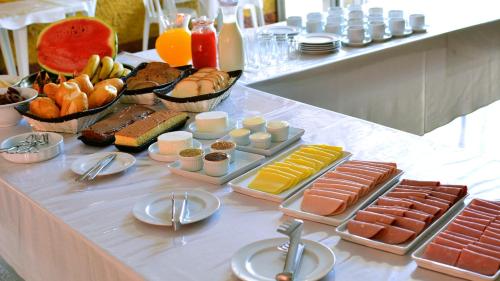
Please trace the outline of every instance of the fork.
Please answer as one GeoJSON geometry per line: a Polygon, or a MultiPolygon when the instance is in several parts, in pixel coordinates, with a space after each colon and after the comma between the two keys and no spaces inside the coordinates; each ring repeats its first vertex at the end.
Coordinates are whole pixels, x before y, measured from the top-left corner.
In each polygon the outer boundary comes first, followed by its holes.
{"type": "Polygon", "coordinates": [[[303,227],[303,221],[295,219],[286,222],[278,227],[277,231],[288,236],[289,238],[289,245],[285,261],[284,271],[276,275],[276,280],[293,280],[296,268],[300,261],[304,247],[299,246],[301,240],[301,236],[303,227]]]}

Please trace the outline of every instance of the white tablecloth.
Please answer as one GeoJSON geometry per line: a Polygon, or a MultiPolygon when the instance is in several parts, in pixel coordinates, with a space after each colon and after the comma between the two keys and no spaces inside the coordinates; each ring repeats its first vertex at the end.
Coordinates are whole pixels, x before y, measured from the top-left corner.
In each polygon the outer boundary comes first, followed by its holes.
{"type": "MultiPolygon", "coordinates": [[[[227,186],[217,186],[169,174],[166,164],[150,160],[145,152],[136,155],[137,164],[125,173],[100,180],[85,190],[74,182],[75,175],[70,171],[71,164],[81,156],[102,150],[113,151],[114,147],[99,149],[83,145],[74,136],[66,135],[64,153],[51,161],[29,165],[15,165],[0,158],[0,254],[27,280],[180,280],[235,280],[230,265],[231,256],[242,246],[263,239],[281,236],[275,230],[280,223],[287,219],[278,209],[278,204],[235,193],[227,186]],[[142,197],[153,192],[166,191],[175,188],[190,188],[203,189],[221,198],[222,207],[214,216],[202,222],[184,227],[177,233],[168,228],[151,226],[137,221],[131,214],[132,205],[142,197]]],[[[444,182],[469,184],[472,196],[492,199],[499,198],[497,187],[500,183],[498,176],[499,162],[432,144],[414,135],[240,86],[236,86],[231,95],[218,109],[227,111],[233,119],[262,113],[266,118],[288,120],[293,126],[305,128],[304,141],[340,145],[354,154],[354,158],[397,162],[409,178],[438,179],[444,182]]],[[[334,227],[306,221],[304,235],[321,242],[333,249],[337,258],[335,267],[325,280],[456,280],[450,277],[418,268],[409,256],[398,256],[344,241],[335,234],[334,227]]],[[[0,129],[0,140],[18,133],[29,131],[28,126],[0,129]]]]}

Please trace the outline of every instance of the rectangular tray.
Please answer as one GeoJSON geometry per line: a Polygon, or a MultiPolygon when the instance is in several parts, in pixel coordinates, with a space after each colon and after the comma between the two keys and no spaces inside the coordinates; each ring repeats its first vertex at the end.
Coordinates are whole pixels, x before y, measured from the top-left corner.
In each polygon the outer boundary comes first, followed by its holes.
{"type": "MultiPolygon", "coordinates": [[[[250,145],[243,146],[237,145],[236,149],[239,150],[266,156],[271,156],[284,149],[299,140],[304,134],[306,130],[300,128],[290,127],[289,130],[289,136],[287,140],[282,142],[272,142],[270,148],[266,149],[255,148],[250,145]]],[[[227,135],[224,139],[231,139],[227,135]]]]}
{"type": "Polygon", "coordinates": [[[448,226],[461,212],[467,206],[463,206],[461,210],[455,214],[455,216],[449,221],[431,237],[416,250],[413,252],[412,257],[420,267],[435,271],[457,277],[475,281],[490,281],[497,280],[500,276],[500,269],[495,275],[491,276],[484,275],[467,270],[423,258],[423,253],[428,244],[440,233],[445,230],[448,226]]]}
{"type": "MultiPolygon", "coordinates": [[[[352,218],[346,221],[336,228],[336,231],[343,239],[373,248],[400,255],[404,255],[408,252],[429,235],[441,224],[448,221],[454,214],[464,206],[464,201],[468,194],[467,194],[458,201],[442,216],[433,222],[421,233],[416,237],[412,240],[406,243],[395,245],[385,243],[378,241],[365,238],[351,234],[347,230],[347,224],[352,218]]],[[[382,196],[392,191],[397,185],[395,185],[385,192],[382,196]]],[[[371,206],[375,205],[373,201],[370,205],[371,206]]]]}
{"type": "Polygon", "coordinates": [[[187,171],[180,168],[180,161],[178,160],[173,163],[169,164],[168,167],[172,173],[183,176],[189,178],[195,179],[218,185],[222,185],[231,180],[241,175],[262,163],[266,157],[259,155],[235,150],[235,161],[230,164],[229,170],[227,174],[223,176],[219,177],[214,177],[206,175],[203,169],[201,171],[193,172],[187,171]]]}
{"type": "Polygon", "coordinates": [[[323,216],[307,212],[301,210],[301,206],[304,192],[306,188],[303,189],[292,196],[280,205],[280,210],[284,213],[290,216],[313,221],[333,226],[337,226],[353,216],[359,209],[363,208],[370,203],[388,189],[395,185],[404,172],[398,169],[398,173],[391,178],[380,184],[367,195],[362,198],[355,204],[346,209],[343,213],[332,216],[323,216]]]}
{"type": "MultiPolygon", "coordinates": [[[[293,187],[279,194],[272,194],[252,189],[247,186],[253,179],[256,175],[259,169],[259,168],[253,170],[235,179],[228,184],[237,192],[261,199],[273,201],[277,202],[281,202],[288,198],[296,192],[308,185],[310,182],[334,167],[347,160],[353,155],[349,152],[344,151],[341,157],[332,163],[315,174],[310,176],[303,180],[293,187]]],[[[280,161],[285,158],[296,150],[307,145],[298,145],[277,156],[265,163],[265,165],[269,164],[276,161],[280,161]]]]}

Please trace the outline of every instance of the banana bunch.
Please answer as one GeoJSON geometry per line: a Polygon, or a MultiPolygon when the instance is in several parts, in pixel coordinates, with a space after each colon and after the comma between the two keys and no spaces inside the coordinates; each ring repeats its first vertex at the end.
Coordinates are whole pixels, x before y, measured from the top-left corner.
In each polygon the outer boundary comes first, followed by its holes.
{"type": "Polygon", "coordinates": [[[101,59],[100,56],[95,54],[90,57],[86,66],[80,74],[87,74],[91,78],[91,82],[94,84],[100,81],[110,78],[118,78],[123,77],[129,74],[131,70],[123,67],[123,65],[119,62],[115,62],[110,56],[106,56],[101,59]]]}

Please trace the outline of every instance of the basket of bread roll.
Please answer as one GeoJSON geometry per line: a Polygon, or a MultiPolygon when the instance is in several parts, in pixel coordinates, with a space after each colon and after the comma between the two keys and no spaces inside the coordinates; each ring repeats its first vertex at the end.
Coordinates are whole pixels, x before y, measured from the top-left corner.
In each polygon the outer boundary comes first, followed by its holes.
{"type": "Polygon", "coordinates": [[[127,85],[127,89],[120,101],[123,103],[129,103],[150,105],[155,104],[158,100],[152,90],[163,88],[174,84],[184,77],[185,70],[191,69],[191,66],[171,67],[168,63],[160,62],[150,62],[148,63],[141,63],[130,73],[129,73],[125,79],[127,85]]]}
{"type": "Polygon", "coordinates": [[[199,69],[194,69],[186,70],[186,77],[175,84],[153,91],[156,95],[167,108],[178,111],[197,112],[204,112],[212,110],[222,101],[229,96],[233,86],[242,74],[241,70],[227,72],[221,71],[215,68],[203,68],[199,69]]]}
{"type": "Polygon", "coordinates": [[[39,91],[39,96],[28,104],[17,106],[16,110],[23,115],[33,129],[40,131],[49,131],[65,133],[76,133],[85,128],[93,124],[100,119],[111,112],[112,105],[117,101],[124,91],[126,87],[122,78],[113,78],[105,79],[94,84],[88,74],[81,74],[69,80],[63,76],[58,76],[57,78],[42,71],[37,74],[33,74],[22,80],[20,84],[31,87],[39,91]]]}

